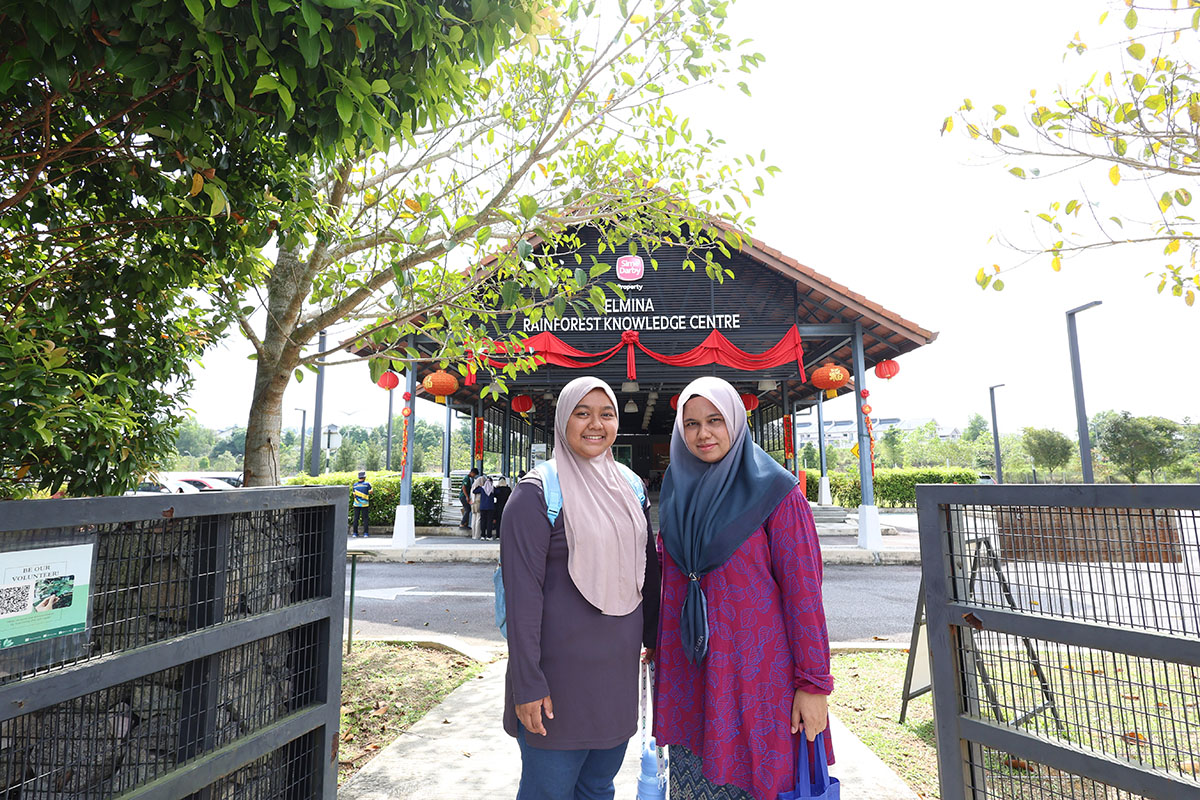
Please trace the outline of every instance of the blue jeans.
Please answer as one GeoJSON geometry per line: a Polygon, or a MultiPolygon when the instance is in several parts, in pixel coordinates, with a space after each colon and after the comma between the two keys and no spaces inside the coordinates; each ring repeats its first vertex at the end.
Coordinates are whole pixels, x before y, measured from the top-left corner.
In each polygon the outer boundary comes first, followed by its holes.
{"type": "Polygon", "coordinates": [[[613,800],[615,794],[614,779],[623,761],[628,741],[609,749],[557,750],[538,749],[527,744],[525,729],[518,723],[518,741],[522,758],[522,772],[516,800],[613,800]]]}

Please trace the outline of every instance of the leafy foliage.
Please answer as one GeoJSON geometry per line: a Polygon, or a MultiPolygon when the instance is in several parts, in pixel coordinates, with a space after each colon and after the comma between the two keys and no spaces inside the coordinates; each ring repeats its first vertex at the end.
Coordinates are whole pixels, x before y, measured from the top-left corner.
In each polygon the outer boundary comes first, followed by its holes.
{"type": "MultiPolygon", "coordinates": [[[[382,472],[378,473],[368,472],[367,479],[372,486],[369,515],[369,525],[391,528],[395,519],[395,510],[400,501],[401,477],[399,473],[382,472]]],[[[412,491],[416,526],[435,526],[440,524],[442,509],[441,478],[416,476],[413,480],[412,491]]],[[[300,475],[285,481],[290,485],[345,485],[349,494],[349,487],[357,481],[357,472],[333,472],[317,476],[300,475]]]]}
{"type": "Polygon", "coordinates": [[[1159,417],[1134,417],[1128,411],[1119,412],[1107,411],[1094,416],[1090,426],[1098,448],[1131,483],[1137,483],[1142,472],[1149,472],[1151,480],[1155,480],[1160,471],[1178,462],[1184,455],[1180,440],[1181,429],[1179,423],[1159,417]]]}
{"type": "Polygon", "coordinates": [[[1059,431],[1028,427],[1023,430],[1022,444],[1035,466],[1047,469],[1052,475],[1054,471],[1067,465],[1075,454],[1076,446],[1074,442],[1059,431]]]}
{"type": "Polygon", "coordinates": [[[190,362],[222,331],[236,307],[197,304],[192,288],[236,295],[261,269],[257,248],[272,238],[285,204],[311,197],[304,185],[313,164],[378,140],[398,126],[436,122],[449,112],[448,100],[463,96],[465,71],[508,44],[512,25],[533,19],[523,0],[488,2],[360,2],[160,0],[50,0],[5,6],[0,22],[0,171],[0,316],[9,335],[0,353],[0,409],[19,408],[0,433],[0,492],[21,495],[34,485],[88,495],[120,491],[167,454],[190,362]],[[79,331],[67,300],[86,286],[100,289],[73,312],[95,315],[79,331]],[[110,294],[94,276],[113,280],[110,294]],[[13,341],[36,334],[38,343],[13,341]]]}
{"type": "MultiPolygon", "coordinates": [[[[1130,1],[1124,16],[1103,14],[1100,21],[1116,27],[1126,42],[1093,50],[1077,35],[1067,46],[1068,51],[1097,62],[1093,77],[1074,91],[1059,90],[1045,101],[1033,89],[1020,117],[1000,103],[983,110],[966,99],[956,114],[970,137],[987,143],[1010,161],[1005,166],[1016,179],[1029,180],[1075,170],[1080,179],[1079,191],[1053,200],[1043,212],[1031,213],[1044,236],[1036,244],[1017,247],[1025,253],[1046,256],[1053,270],[1060,271],[1064,258],[1095,249],[1142,244],[1159,249],[1163,264],[1155,274],[1159,293],[1166,291],[1192,305],[1200,286],[1196,262],[1200,239],[1190,207],[1200,173],[1200,153],[1196,138],[1200,128],[1200,94],[1194,74],[1200,27],[1200,12],[1190,3],[1171,2],[1170,7],[1130,1]],[[1130,208],[1101,206],[1098,187],[1129,186],[1120,195],[1130,208]]],[[[975,281],[983,288],[1003,289],[1002,266],[978,269],[975,281]]],[[[954,117],[945,118],[943,133],[954,128],[954,117]]]]}
{"type": "Polygon", "coordinates": [[[247,470],[250,482],[273,482],[276,409],[282,401],[282,390],[297,372],[348,348],[373,355],[372,379],[388,367],[421,358],[406,342],[415,335],[438,343],[434,361],[460,366],[491,356],[508,361],[495,379],[502,392],[507,378],[536,364],[520,351],[519,317],[535,323],[590,307],[602,309],[608,292],[620,293],[604,278],[618,254],[645,254],[654,269],[658,248],[677,248],[686,254],[685,266],[718,281],[729,277],[712,256],[738,248],[750,193],[763,193],[763,178],[743,191],[738,169],[774,173],[760,152],[722,163],[716,159],[720,141],[712,132],[701,133],[666,104],[672,94],[699,83],[720,80],[733,66],[749,73],[761,59],[754,53],[739,54],[721,29],[728,4],[722,0],[669,0],[620,4],[620,16],[611,4],[562,0],[548,3],[521,29],[526,47],[506,51],[490,67],[473,71],[451,116],[435,125],[400,126],[394,138],[311,175],[312,198],[287,206],[275,266],[257,283],[273,321],[259,333],[242,312],[239,326],[257,350],[258,373],[249,427],[247,470]],[[301,351],[318,332],[344,323],[326,352],[301,351]],[[600,258],[586,259],[580,252],[584,241],[599,242],[600,258]]]}

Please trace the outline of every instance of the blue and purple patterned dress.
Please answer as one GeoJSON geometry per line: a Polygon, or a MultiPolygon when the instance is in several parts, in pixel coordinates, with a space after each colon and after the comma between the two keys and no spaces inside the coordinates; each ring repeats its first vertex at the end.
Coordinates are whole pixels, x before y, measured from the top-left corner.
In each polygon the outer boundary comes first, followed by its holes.
{"type": "MultiPolygon", "coordinates": [[[[679,615],[689,582],[667,553],[663,553],[663,584],[658,640],[654,732],[658,745],[682,745],[702,760],[702,777],[716,790],[727,783],[760,800],[774,800],[779,792],[793,789],[796,742],[790,731],[790,714],[795,689],[827,695],[832,692],[829,646],[821,591],[822,561],[812,512],[799,486],[782,499],[763,526],[756,530],[722,566],[700,579],[707,599],[710,633],[707,656],[698,664],[689,664],[680,645],[679,615]]],[[[692,797],[723,796],[716,791],[691,793],[692,797]]],[[[830,763],[833,751],[825,737],[830,763]]]]}

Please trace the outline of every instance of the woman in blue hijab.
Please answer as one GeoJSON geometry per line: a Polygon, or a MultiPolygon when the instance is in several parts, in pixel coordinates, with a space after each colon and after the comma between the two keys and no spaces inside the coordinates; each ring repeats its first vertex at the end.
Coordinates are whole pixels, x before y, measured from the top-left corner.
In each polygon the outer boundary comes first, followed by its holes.
{"type": "Polygon", "coordinates": [[[745,409],[735,388],[720,378],[704,377],[690,383],[679,396],[670,459],[659,501],[663,545],[663,590],[659,626],[654,734],[659,745],[671,745],[671,796],[700,800],[775,800],[779,793],[793,789],[797,748],[827,728],[827,696],[833,688],[829,665],[829,647],[821,594],[822,560],[812,513],[796,478],[769,456],[749,437],[745,409]]]}

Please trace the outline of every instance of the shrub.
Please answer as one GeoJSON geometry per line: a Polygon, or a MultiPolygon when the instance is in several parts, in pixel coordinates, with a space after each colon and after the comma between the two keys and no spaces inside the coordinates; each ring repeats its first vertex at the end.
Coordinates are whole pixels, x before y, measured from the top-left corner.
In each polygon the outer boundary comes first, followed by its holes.
{"type": "MultiPolygon", "coordinates": [[[[367,479],[372,485],[372,492],[369,516],[369,525],[391,527],[395,519],[395,510],[400,501],[401,477],[397,472],[367,472],[367,479]]],[[[439,525],[442,511],[440,477],[414,477],[412,491],[415,522],[417,526],[439,525]]],[[[344,485],[349,493],[351,485],[357,481],[357,472],[327,473],[316,477],[304,475],[297,476],[286,481],[290,485],[344,485]]]]}
{"type": "Polygon", "coordinates": [[[816,503],[819,498],[819,473],[815,470],[809,470],[806,474],[805,497],[811,503],[816,503]]]}
{"type": "Polygon", "coordinates": [[[861,503],[861,489],[857,473],[843,473],[830,473],[830,490],[834,504],[846,508],[857,508],[861,503]]]}
{"type": "MultiPolygon", "coordinates": [[[[973,470],[962,468],[905,468],[901,469],[879,469],[874,476],[875,505],[885,507],[914,507],[916,503],[915,487],[919,484],[975,484],[979,475],[973,470]]],[[[835,504],[848,508],[856,507],[861,504],[861,488],[857,473],[832,473],[830,477],[831,491],[835,504]]]]}
{"type": "Polygon", "coordinates": [[[914,507],[916,503],[915,487],[919,484],[975,484],[978,479],[978,473],[973,470],[962,468],[911,468],[877,470],[874,479],[876,505],[891,507],[914,507]]]}

